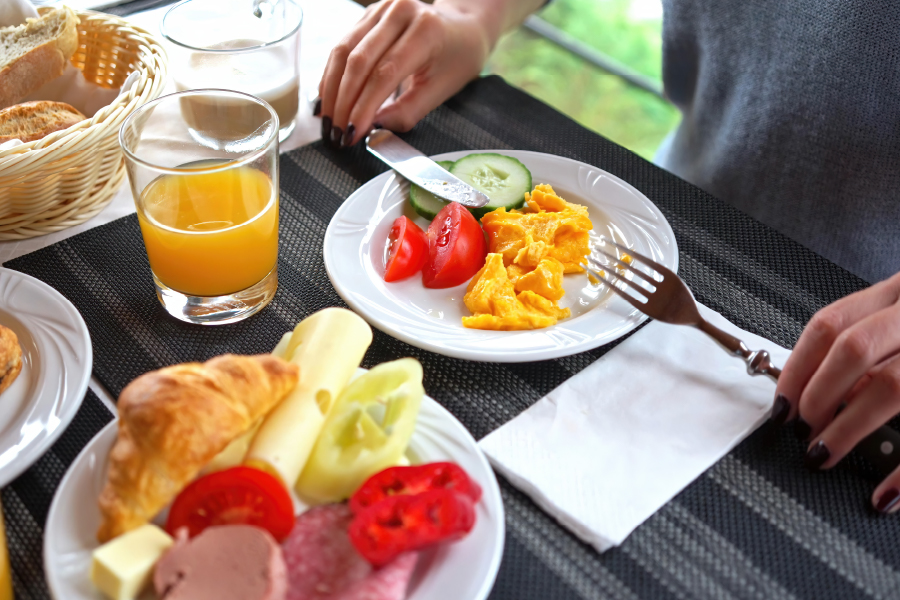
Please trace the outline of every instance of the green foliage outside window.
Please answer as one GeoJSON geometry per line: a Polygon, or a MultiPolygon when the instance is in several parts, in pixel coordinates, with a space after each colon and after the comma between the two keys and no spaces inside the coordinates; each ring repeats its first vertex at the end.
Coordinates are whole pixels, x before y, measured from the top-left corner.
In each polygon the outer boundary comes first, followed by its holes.
{"type": "MultiPolygon", "coordinates": [[[[502,75],[508,82],[521,88],[593,130],[650,160],[663,138],[677,125],[679,114],[676,108],[655,96],[602,71],[563,49],[524,29],[520,29],[501,40],[487,67],[488,72],[502,75]]],[[[637,10],[648,5],[648,0],[557,0],[538,15],[581,41],[594,47],[633,69],[659,81],[661,74],[661,17],[636,14],[637,10]]]]}

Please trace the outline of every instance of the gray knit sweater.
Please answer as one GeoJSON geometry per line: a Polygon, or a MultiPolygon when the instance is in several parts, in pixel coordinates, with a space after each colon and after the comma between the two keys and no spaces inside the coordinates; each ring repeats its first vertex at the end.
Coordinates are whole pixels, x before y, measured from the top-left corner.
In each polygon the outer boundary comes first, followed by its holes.
{"type": "Polygon", "coordinates": [[[666,168],[873,283],[900,271],[900,0],[664,0],[663,75],[667,96],[683,111],[683,120],[662,163],[666,168]]]}

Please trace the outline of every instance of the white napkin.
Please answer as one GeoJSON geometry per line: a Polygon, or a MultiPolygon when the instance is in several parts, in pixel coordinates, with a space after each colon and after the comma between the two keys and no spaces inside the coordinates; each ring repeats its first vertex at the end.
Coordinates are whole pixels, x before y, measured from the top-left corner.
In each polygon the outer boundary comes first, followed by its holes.
{"type": "MultiPolygon", "coordinates": [[[[479,442],[495,469],[567,528],[601,552],[622,543],[629,534],[769,417],[774,397],[775,385],[771,378],[748,375],[744,361],[729,354],[698,329],[653,322],[570,379],[521,414],[479,442]]],[[[790,351],[738,328],[707,307],[701,306],[701,312],[707,320],[743,340],[752,349],[768,349],[777,365],[783,365],[790,351]]]]}
{"type": "MultiPolygon", "coordinates": [[[[131,73],[119,90],[104,88],[86,80],[81,71],[70,64],[61,76],[49,82],[21,101],[48,100],[64,102],[72,106],[89,118],[93,117],[99,110],[114,101],[119,94],[128,90],[139,77],[137,72],[131,73]]],[[[38,14],[33,5],[27,0],[0,0],[0,27],[22,25],[27,18],[37,18],[38,14]]],[[[20,145],[22,141],[12,140],[0,145],[0,151],[20,145]]]]}

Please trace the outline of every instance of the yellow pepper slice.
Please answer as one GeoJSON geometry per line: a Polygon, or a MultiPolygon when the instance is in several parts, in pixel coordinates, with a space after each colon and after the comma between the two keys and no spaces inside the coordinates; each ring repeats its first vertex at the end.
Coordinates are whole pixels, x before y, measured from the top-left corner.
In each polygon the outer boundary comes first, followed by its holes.
{"type": "Polygon", "coordinates": [[[339,395],[323,426],[309,459],[296,484],[297,493],[306,501],[320,503],[334,502],[346,499],[370,476],[388,467],[396,465],[403,455],[413,432],[424,392],[422,383],[423,371],[419,362],[411,357],[380,364],[350,383],[339,395]]]}

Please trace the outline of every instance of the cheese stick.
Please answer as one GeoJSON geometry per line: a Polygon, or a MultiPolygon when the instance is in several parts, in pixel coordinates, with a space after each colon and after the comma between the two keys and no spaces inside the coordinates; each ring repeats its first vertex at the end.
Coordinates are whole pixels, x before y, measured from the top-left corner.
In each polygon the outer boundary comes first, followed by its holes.
{"type": "Polygon", "coordinates": [[[205,475],[214,472],[228,469],[242,464],[246,456],[250,446],[263,421],[261,419],[247,431],[236,438],[201,470],[200,475],[205,475]]]}
{"type": "MultiPolygon", "coordinates": [[[[253,440],[262,423],[261,419],[243,434],[236,438],[205,467],[201,470],[200,475],[204,475],[212,472],[224,470],[242,464],[253,440]]],[[[287,351],[293,332],[286,332],[272,352],[274,356],[287,360],[287,351]]]]}
{"type": "MultiPolygon", "coordinates": [[[[327,308],[301,321],[296,327],[285,350],[285,357],[300,367],[299,382],[291,394],[266,416],[247,453],[246,463],[265,468],[277,474],[288,487],[293,486],[306,463],[327,414],[335,400],[357,369],[372,340],[372,331],[364,320],[349,310],[337,308],[327,308]]],[[[283,350],[280,342],[276,350],[283,350]]]]}

